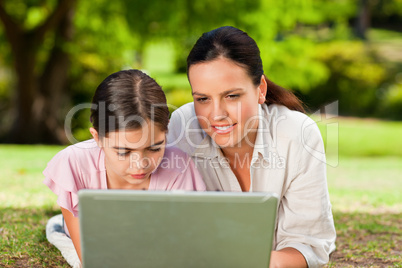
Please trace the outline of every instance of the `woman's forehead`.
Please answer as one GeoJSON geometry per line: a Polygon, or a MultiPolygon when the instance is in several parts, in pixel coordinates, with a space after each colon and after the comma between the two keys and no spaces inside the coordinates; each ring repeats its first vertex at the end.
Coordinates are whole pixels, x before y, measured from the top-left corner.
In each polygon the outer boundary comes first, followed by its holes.
{"type": "MultiPolygon", "coordinates": [[[[226,59],[218,59],[212,61],[201,63],[196,64],[192,66],[189,70],[189,80],[193,90],[197,88],[197,86],[201,85],[203,86],[209,83],[214,84],[228,84],[251,83],[252,81],[248,74],[246,69],[242,67],[230,60],[226,59]]],[[[232,86],[229,88],[225,87],[225,90],[229,90],[231,88],[236,88],[236,86],[232,86]]]]}

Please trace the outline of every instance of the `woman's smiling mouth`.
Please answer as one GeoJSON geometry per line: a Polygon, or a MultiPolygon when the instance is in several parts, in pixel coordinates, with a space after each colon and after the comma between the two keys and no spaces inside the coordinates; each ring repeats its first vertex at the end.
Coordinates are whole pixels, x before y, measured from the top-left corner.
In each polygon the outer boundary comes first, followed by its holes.
{"type": "Polygon", "coordinates": [[[227,125],[223,126],[213,125],[211,126],[214,131],[218,134],[226,134],[232,131],[233,129],[237,124],[233,124],[231,125],[227,125]]]}

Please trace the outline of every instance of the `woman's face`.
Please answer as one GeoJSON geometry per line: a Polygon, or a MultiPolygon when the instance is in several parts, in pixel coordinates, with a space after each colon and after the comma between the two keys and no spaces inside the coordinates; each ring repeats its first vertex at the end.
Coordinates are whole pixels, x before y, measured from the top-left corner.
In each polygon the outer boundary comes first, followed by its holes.
{"type": "Polygon", "coordinates": [[[258,104],[264,103],[266,91],[266,81],[262,76],[260,85],[255,86],[244,68],[239,66],[231,60],[224,58],[219,58],[212,61],[192,65],[189,69],[189,79],[192,89],[195,111],[200,125],[203,129],[221,148],[247,145],[251,146],[255,143],[256,132],[258,125],[258,104]]]}
{"type": "MultiPolygon", "coordinates": [[[[165,139],[166,133],[151,121],[147,121],[141,129],[124,131],[109,132],[107,136],[98,139],[93,135],[99,146],[104,150],[105,156],[105,163],[108,180],[108,185],[113,185],[113,188],[130,189],[148,189],[151,174],[159,165],[163,157],[165,149],[165,139]]],[[[91,129],[92,132],[97,130],[91,129]]]]}

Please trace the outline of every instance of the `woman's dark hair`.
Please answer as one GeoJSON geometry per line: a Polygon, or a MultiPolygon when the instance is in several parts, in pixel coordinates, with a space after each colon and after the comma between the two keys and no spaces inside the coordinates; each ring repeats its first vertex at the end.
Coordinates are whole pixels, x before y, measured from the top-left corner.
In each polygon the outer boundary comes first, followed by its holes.
{"type": "Polygon", "coordinates": [[[255,41],[246,33],[236,28],[229,26],[224,26],[205,33],[198,39],[191,51],[187,59],[187,74],[191,65],[199,63],[211,61],[220,57],[224,57],[233,61],[237,64],[245,69],[256,86],[260,85],[262,75],[264,75],[267,82],[267,91],[265,103],[268,105],[273,104],[280,104],[285,106],[292,110],[304,112],[302,102],[291,92],[277,85],[268,79],[264,74],[262,62],[260,55],[260,51],[255,41]]]}
{"type": "Polygon", "coordinates": [[[167,131],[169,119],[169,111],[166,102],[165,94],[155,80],[139,70],[124,70],[112,74],[105,79],[97,88],[92,101],[91,115],[91,119],[93,126],[97,131],[101,137],[104,137],[110,132],[121,130],[133,130],[141,128],[149,119],[159,126],[162,131],[167,131]]]}

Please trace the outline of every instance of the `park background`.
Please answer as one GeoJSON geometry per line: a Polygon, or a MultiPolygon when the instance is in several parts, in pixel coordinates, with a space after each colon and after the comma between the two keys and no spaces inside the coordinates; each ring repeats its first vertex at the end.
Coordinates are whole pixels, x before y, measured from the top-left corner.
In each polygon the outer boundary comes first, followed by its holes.
{"type": "MultiPolygon", "coordinates": [[[[336,252],[331,256],[330,267],[402,267],[402,201],[400,195],[402,181],[402,0],[257,0],[253,1],[239,0],[173,0],[169,1],[131,0],[0,0],[0,262],[1,267],[68,267],[57,250],[46,241],[45,225],[48,218],[60,212],[56,204],[56,197],[41,183],[43,179],[42,171],[52,156],[72,141],[63,127],[67,114],[76,105],[89,102],[96,87],[107,75],[122,69],[137,68],[145,71],[161,84],[172,107],[178,107],[193,100],[186,76],[186,58],[193,44],[202,33],[220,26],[231,25],[246,31],[259,45],[266,75],[274,82],[295,92],[306,104],[309,112],[319,125],[326,145],[328,162],[328,182],[338,236],[336,252]]],[[[89,138],[89,109],[82,109],[71,118],[71,134],[76,141],[89,138]]]]}

